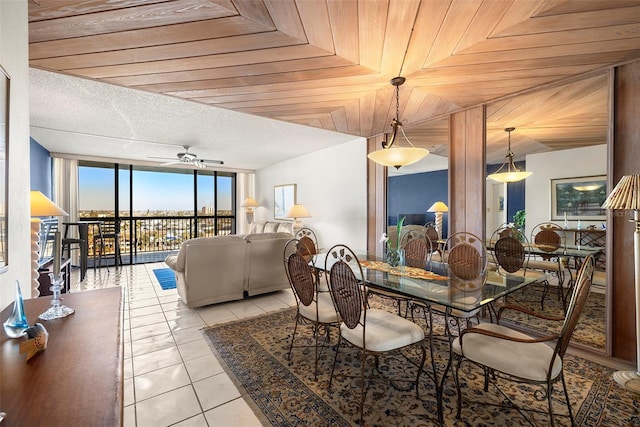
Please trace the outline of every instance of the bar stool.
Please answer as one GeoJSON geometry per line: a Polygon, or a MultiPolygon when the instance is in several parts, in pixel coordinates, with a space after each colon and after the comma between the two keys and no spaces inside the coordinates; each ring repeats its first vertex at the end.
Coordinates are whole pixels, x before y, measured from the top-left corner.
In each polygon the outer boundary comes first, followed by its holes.
{"type": "Polygon", "coordinates": [[[67,258],[71,258],[71,250],[76,249],[80,251],[79,255],[80,269],[80,281],[84,280],[86,276],[88,258],[87,225],[82,223],[64,223],[65,227],[64,234],[62,240],[62,252],[67,251],[67,258]],[[69,237],[69,227],[74,226],[78,227],[78,237],[69,237]],[[75,244],[78,246],[74,248],[75,244]]]}
{"type": "MultiPolygon", "coordinates": [[[[98,257],[98,267],[101,267],[103,257],[105,257],[105,249],[107,241],[112,240],[114,245],[114,263],[115,267],[122,266],[122,261],[120,247],[120,226],[119,221],[115,221],[111,222],[104,222],[101,227],[100,234],[93,236],[94,255],[97,247],[99,248],[98,257]]],[[[95,267],[95,261],[94,263],[94,269],[95,267]]],[[[108,270],[108,263],[107,268],[108,270]]]]}

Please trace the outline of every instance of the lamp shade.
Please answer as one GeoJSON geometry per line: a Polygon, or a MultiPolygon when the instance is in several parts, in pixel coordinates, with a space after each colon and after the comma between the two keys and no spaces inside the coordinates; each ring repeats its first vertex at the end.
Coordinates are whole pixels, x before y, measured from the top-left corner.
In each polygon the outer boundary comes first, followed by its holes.
{"type": "Polygon", "coordinates": [[[32,217],[59,216],[68,216],[68,213],[61,208],[39,191],[30,191],[30,211],[32,217]]]}
{"type": "Polygon", "coordinates": [[[428,210],[428,212],[448,212],[448,208],[446,204],[445,203],[441,201],[436,201],[428,210]]]}
{"type": "Polygon", "coordinates": [[[532,175],[532,172],[514,170],[508,172],[496,173],[488,175],[487,178],[496,181],[506,183],[515,182],[520,181],[532,175]]]}
{"type": "Polygon", "coordinates": [[[640,175],[628,175],[623,176],[611,192],[601,207],[605,209],[618,210],[640,210],[640,175]]]}
{"type": "Polygon", "coordinates": [[[294,204],[286,213],[286,217],[289,218],[306,218],[311,217],[311,216],[304,206],[300,204],[294,204]]]}
{"type": "Polygon", "coordinates": [[[406,166],[414,163],[420,160],[430,153],[428,149],[416,147],[403,147],[393,146],[395,147],[385,148],[369,153],[368,158],[375,162],[384,166],[390,167],[392,166],[398,168],[402,166],[406,166]]]}
{"type": "Polygon", "coordinates": [[[260,205],[259,204],[255,199],[248,197],[242,202],[241,207],[250,208],[258,207],[260,205]]]}

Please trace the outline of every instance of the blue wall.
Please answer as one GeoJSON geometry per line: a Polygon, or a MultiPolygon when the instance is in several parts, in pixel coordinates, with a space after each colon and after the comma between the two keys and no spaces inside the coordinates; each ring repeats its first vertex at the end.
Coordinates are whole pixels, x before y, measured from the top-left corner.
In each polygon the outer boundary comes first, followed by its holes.
{"type": "Polygon", "coordinates": [[[50,152],[40,145],[32,138],[30,138],[30,189],[41,191],[46,196],[50,198],[52,197],[52,161],[50,156],[50,152]]]}
{"type": "MultiPolygon", "coordinates": [[[[434,221],[434,214],[426,211],[435,201],[442,201],[448,205],[448,169],[430,172],[389,177],[388,182],[387,207],[388,225],[397,225],[398,215],[408,215],[417,214],[413,221],[407,223],[421,223],[420,215],[424,215],[424,223],[434,221]]],[[[525,209],[525,180],[507,184],[507,217],[509,222],[513,222],[513,216],[518,210],[525,209]]],[[[443,215],[443,235],[448,236],[448,214],[443,215]]],[[[492,173],[502,165],[487,165],[487,174],[492,173]]],[[[519,169],[526,170],[525,162],[514,162],[519,169]]]]}
{"type": "MultiPolygon", "coordinates": [[[[438,201],[442,201],[448,205],[448,169],[430,172],[389,177],[388,182],[387,205],[388,225],[395,225],[398,219],[398,215],[406,214],[408,215],[413,214],[424,215],[424,223],[434,221],[434,214],[427,211],[432,204],[438,201]]],[[[448,223],[448,214],[445,213],[443,217],[443,235],[447,237],[448,223]]]]}

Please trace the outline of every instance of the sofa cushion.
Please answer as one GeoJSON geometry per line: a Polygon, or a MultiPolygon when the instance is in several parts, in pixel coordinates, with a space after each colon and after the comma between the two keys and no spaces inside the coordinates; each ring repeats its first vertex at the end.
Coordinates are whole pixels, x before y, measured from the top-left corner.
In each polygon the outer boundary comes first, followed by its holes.
{"type": "Polygon", "coordinates": [[[266,233],[274,233],[278,231],[279,223],[277,222],[267,222],[265,225],[263,232],[266,233]]]}
{"type": "Polygon", "coordinates": [[[265,240],[277,238],[291,238],[292,236],[288,233],[256,233],[254,234],[250,234],[244,235],[244,239],[250,242],[251,241],[265,240]]]}
{"type": "Polygon", "coordinates": [[[282,233],[286,233],[292,235],[293,235],[293,222],[279,222],[277,232],[282,233]]]}
{"type": "Polygon", "coordinates": [[[249,234],[260,233],[264,232],[265,224],[266,226],[266,221],[261,221],[263,222],[256,222],[252,223],[249,232],[249,234]]]}

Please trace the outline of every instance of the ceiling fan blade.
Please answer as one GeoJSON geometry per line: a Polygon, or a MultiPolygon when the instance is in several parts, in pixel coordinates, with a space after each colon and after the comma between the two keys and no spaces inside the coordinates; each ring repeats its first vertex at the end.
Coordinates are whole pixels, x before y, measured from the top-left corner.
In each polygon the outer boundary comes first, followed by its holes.
{"type": "Polygon", "coordinates": [[[152,159],[169,160],[175,160],[175,158],[173,157],[163,157],[151,156],[147,156],[147,158],[152,159]]]}
{"type": "Polygon", "coordinates": [[[201,159],[197,159],[201,162],[213,164],[216,164],[221,165],[225,163],[221,160],[202,159],[201,159]]]}

